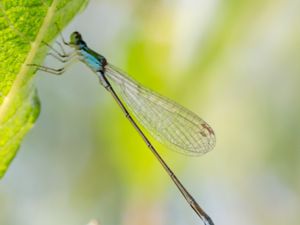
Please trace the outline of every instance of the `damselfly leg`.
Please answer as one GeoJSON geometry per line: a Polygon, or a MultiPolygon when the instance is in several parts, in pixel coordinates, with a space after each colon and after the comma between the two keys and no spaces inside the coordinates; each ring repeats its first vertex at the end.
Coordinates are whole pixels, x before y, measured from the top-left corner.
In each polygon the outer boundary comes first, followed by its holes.
{"type": "MultiPolygon", "coordinates": [[[[78,55],[75,50],[67,54],[63,46],[59,41],[55,41],[55,42],[59,47],[61,51],[61,52],[55,48],[51,45],[44,41],[42,43],[49,48],[52,52],[47,53],[47,56],[50,56],[54,58],[64,64],[64,66],[59,68],[55,68],[41,65],[37,64],[27,64],[27,66],[31,66],[36,68],[38,71],[42,71],[55,75],[62,75],[66,70],[69,67],[79,59],[78,55]]],[[[68,45],[68,44],[63,37],[57,23],[55,23],[59,33],[60,33],[60,37],[62,42],[66,45],[68,45]]]]}

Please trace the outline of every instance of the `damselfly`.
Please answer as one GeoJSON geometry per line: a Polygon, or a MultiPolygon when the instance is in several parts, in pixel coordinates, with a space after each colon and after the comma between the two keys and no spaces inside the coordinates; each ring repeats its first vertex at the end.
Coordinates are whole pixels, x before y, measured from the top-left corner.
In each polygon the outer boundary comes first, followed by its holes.
{"type": "Polygon", "coordinates": [[[61,35],[64,44],[74,49],[72,53],[66,54],[61,45],[62,53],[46,43],[54,52],[48,53],[65,64],[65,67],[57,69],[52,68],[35,64],[28,65],[33,66],[39,70],[58,75],[63,74],[67,66],[68,66],[77,59],[87,65],[92,71],[96,73],[102,85],[112,96],[128,119],[171,178],[186,200],[206,225],[214,225],[213,221],[198,204],[185,188],[156,150],[145,135],[129,112],[129,110],[133,113],[134,117],[148,130],[153,137],[170,148],[189,155],[200,155],[206,153],[214,147],[215,143],[215,136],[213,130],[207,123],[194,113],[180,105],[144,87],[140,84],[112,65],[101,55],[89,48],[82,38],[80,32],[73,32],[70,37],[70,42],[66,42],[61,35]],[[121,95],[121,99],[117,93],[117,92],[121,95]],[[119,89],[116,93],[115,88],[119,89]]]}

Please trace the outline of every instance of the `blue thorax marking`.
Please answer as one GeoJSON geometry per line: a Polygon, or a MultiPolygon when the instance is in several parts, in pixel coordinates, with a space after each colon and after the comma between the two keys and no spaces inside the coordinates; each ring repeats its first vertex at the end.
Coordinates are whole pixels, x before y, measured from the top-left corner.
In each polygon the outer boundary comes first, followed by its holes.
{"type": "Polygon", "coordinates": [[[79,50],[80,54],[82,57],[82,61],[95,72],[102,71],[104,70],[104,67],[106,63],[106,59],[101,55],[88,48],[86,44],[84,42],[79,44],[79,50]]]}

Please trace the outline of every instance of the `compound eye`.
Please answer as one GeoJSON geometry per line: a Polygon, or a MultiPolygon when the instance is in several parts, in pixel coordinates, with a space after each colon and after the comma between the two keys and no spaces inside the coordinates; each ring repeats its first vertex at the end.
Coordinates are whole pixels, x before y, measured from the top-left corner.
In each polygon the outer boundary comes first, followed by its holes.
{"type": "Polygon", "coordinates": [[[81,38],[81,34],[78,32],[74,32],[75,36],[76,39],[80,40],[81,38]]]}
{"type": "Polygon", "coordinates": [[[77,45],[82,41],[81,34],[78,32],[76,31],[72,33],[70,37],[70,44],[77,45]]]}

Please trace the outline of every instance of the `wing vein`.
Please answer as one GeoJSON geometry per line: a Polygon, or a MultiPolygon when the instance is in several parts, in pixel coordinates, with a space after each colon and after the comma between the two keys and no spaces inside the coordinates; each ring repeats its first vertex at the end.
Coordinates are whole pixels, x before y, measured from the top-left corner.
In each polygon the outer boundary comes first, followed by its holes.
{"type": "Polygon", "coordinates": [[[173,101],[168,99],[141,85],[112,65],[107,65],[105,74],[107,77],[117,89],[116,91],[120,94],[129,109],[140,123],[148,130],[153,137],[173,150],[190,155],[200,155],[206,153],[214,147],[215,143],[215,137],[214,133],[208,124],[194,113],[173,101]]]}

